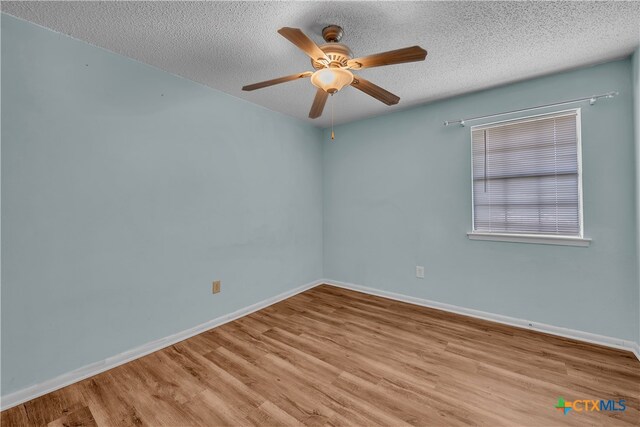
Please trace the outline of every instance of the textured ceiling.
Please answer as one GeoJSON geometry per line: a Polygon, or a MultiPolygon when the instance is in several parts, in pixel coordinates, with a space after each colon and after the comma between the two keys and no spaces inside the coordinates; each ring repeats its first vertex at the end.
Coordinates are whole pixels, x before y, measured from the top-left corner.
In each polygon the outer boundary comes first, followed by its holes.
{"type": "Polygon", "coordinates": [[[2,1],[2,11],[212,87],[271,109],[323,126],[329,125],[330,113],[312,121],[307,116],[315,91],[308,78],[252,92],[241,92],[243,85],[311,69],[308,57],[276,32],[281,26],[299,27],[318,43],[323,42],[320,33],[324,26],[335,23],[345,28],[344,42],[359,56],[418,44],[429,51],[426,61],[362,70],[360,75],[402,97],[399,105],[389,107],[349,86],[334,97],[336,123],[342,123],[450,96],[629,55],[638,44],[640,32],[640,2],[310,2],[16,2],[2,1]]]}

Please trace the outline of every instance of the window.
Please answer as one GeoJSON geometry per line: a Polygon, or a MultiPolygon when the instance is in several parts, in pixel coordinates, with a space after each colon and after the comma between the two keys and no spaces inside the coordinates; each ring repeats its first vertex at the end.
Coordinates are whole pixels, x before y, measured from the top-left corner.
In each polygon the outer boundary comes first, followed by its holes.
{"type": "Polygon", "coordinates": [[[589,245],[589,239],[583,239],[580,150],[580,109],[472,127],[473,231],[468,235],[472,239],[493,240],[585,246],[589,245]]]}

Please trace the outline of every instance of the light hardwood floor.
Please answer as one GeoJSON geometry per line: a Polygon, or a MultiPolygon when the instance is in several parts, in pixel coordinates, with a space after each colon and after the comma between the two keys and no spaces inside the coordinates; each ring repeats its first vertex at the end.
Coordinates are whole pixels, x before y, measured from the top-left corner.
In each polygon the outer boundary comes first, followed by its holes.
{"type": "Polygon", "coordinates": [[[239,426],[314,425],[388,426],[417,425],[573,425],[639,425],[640,362],[630,353],[520,329],[323,285],[267,308],[91,378],[2,412],[2,426],[27,425],[76,426],[81,425],[167,425],[239,426]],[[566,415],[553,407],[559,399],[626,399],[626,412],[570,412],[566,415]]]}

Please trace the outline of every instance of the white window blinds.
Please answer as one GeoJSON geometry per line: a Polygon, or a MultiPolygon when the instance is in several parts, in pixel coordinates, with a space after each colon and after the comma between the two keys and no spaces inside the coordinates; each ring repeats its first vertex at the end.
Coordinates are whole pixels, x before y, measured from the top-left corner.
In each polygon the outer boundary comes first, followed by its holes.
{"type": "Polygon", "coordinates": [[[578,109],[573,111],[505,122],[499,124],[472,127],[473,199],[473,228],[477,232],[574,236],[582,236],[578,140],[578,109]]]}

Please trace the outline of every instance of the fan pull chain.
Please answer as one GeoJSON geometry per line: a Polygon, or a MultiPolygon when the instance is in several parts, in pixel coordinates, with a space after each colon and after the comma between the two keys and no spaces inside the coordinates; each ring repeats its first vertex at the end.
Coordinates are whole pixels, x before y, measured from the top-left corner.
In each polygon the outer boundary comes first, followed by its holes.
{"type": "Polygon", "coordinates": [[[333,140],[335,139],[334,128],[334,107],[333,94],[331,94],[330,102],[331,104],[331,140],[333,140]]]}

